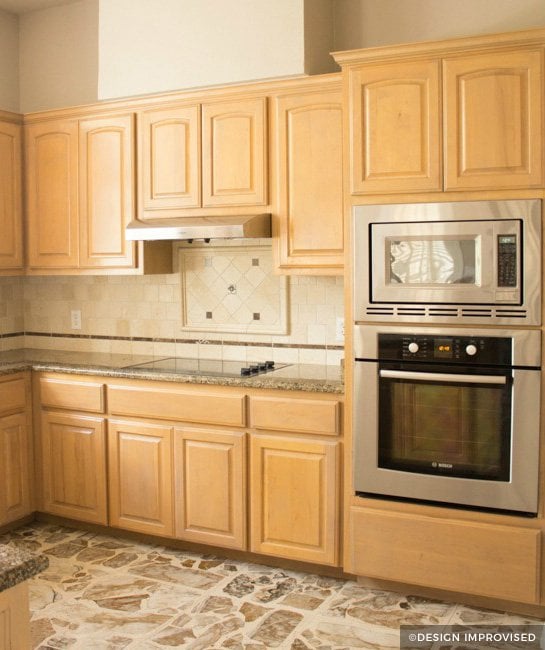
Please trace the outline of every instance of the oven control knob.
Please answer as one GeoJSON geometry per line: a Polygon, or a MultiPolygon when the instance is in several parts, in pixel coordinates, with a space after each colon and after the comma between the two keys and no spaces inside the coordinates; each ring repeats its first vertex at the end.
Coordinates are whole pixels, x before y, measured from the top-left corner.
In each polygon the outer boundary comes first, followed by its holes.
{"type": "Polygon", "coordinates": [[[470,356],[474,356],[477,352],[477,348],[475,345],[471,344],[470,344],[466,346],[465,350],[466,354],[470,356]]]}
{"type": "Polygon", "coordinates": [[[417,353],[419,351],[419,347],[418,343],[414,342],[409,343],[408,348],[409,352],[413,354],[417,353]]]}

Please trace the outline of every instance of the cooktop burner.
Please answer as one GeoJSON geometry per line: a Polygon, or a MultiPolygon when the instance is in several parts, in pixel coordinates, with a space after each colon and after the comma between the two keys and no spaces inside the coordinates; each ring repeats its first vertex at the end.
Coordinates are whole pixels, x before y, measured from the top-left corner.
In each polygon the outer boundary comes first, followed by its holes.
{"type": "Polygon", "coordinates": [[[253,362],[200,359],[169,357],[132,365],[126,367],[133,369],[153,370],[161,373],[188,374],[229,377],[252,376],[263,374],[285,367],[290,364],[278,364],[273,361],[253,362]]]}

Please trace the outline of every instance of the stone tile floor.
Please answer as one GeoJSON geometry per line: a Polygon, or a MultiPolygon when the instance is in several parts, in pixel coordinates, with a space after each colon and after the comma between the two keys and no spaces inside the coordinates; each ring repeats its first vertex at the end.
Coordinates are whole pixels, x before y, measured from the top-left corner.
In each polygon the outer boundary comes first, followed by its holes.
{"type": "Polygon", "coordinates": [[[72,648],[79,650],[150,650],[160,648],[187,648],[191,650],[267,650],[275,648],[294,650],[349,650],[360,648],[379,650],[399,647],[399,624],[514,624],[539,622],[532,619],[411,596],[364,588],[353,582],[275,568],[208,555],[200,555],[42,523],[35,523],[0,537],[0,542],[47,554],[50,561],[49,569],[30,581],[33,645],[41,650],[72,648]]]}

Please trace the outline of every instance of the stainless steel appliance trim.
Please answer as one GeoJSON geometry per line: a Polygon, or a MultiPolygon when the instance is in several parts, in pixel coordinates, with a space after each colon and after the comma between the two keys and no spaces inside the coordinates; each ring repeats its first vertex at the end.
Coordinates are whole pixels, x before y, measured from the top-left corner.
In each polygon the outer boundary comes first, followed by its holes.
{"type": "Polygon", "coordinates": [[[355,322],[382,322],[394,319],[398,322],[463,323],[499,324],[532,326],[541,324],[541,219],[542,203],[540,199],[503,201],[462,201],[458,202],[356,206],[353,213],[352,255],[354,260],[353,283],[355,322]],[[446,224],[453,222],[476,222],[487,221],[522,220],[522,240],[518,246],[522,258],[519,263],[522,284],[516,289],[523,292],[521,304],[510,305],[504,296],[496,296],[493,288],[483,289],[479,298],[479,287],[437,288],[431,289],[427,286],[388,287],[388,301],[382,296],[371,303],[371,271],[385,277],[385,259],[368,259],[371,253],[370,224],[391,223],[393,232],[403,236],[406,232],[402,225],[412,226],[415,222],[428,222],[423,235],[434,222],[446,224]],[[462,291],[457,298],[456,291],[462,291]]]}
{"type": "Polygon", "coordinates": [[[502,376],[470,375],[441,373],[432,371],[428,372],[398,371],[380,369],[379,373],[379,377],[419,380],[425,381],[442,382],[471,383],[480,384],[506,384],[506,378],[502,376]]]}
{"type": "Polygon", "coordinates": [[[353,405],[354,447],[353,464],[354,491],[386,496],[431,501],[531,513],[537,512],[539,462],[541,373],[538,368],[541,364],[541,332],[537,330],[526,330],[442,328],[423,328],[366,325],[355,327],[355,341],[359,356],[368,360],[354,360],[353,405]],[[376,360],[378,334],[383,332],[453,336],[510,336],[513,341],[513,358],[517,365],[537,366],[530,369],[512,369],[512,398],[511,481],[505,482],[432,475],[378,468],[378,378],[379,364],[376,360]],[[363,341],[370,346],[362,350],[363,341]]]}

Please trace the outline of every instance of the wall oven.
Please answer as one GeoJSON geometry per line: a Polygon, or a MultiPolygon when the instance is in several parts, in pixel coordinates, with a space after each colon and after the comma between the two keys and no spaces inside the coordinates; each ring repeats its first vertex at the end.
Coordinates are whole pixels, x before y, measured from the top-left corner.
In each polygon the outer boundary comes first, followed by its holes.
{"type": "Polygon", "coordinates": [[[494,509],[532,515],[537,513],[540,403],[541,334],[539,330],[473,329],[356,325],[354,331],[354,483],[357,494],[409,499],[450,505],[494,509]]]}
{"type": "Polygon", "coordinates": [[[354,209],[354,291],[355,321],[382,321],[512,324],[530,326],[541,325],[540,283],[541,279],[541,200],[514,200],[510,201],[479,201],[359,206],[354,209]]]}

